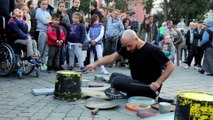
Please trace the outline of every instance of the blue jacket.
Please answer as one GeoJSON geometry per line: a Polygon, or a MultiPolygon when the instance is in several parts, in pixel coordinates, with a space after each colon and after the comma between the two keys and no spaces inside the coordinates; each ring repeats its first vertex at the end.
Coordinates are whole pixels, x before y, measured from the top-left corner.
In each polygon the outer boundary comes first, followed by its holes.
{"type": "MultiPolygon", "coordinates": [[[[103,27],[101,23],[98,23],[100,24],[90,26],[88,34],[89,34],[89,38],[92,40],[95,40],[101,33],[101,31],[102,27],[103,27]]],[[[102,44],[102,40],[103,36],[102,37],[100,40],[96,41],[96,44],[102,44]]]]}
{"type": "Polygon", "coordinates": [[[26,23],[25,24],[23,28],[18,25],[15,20],[17,18],[11,18],[8,23],[8,35],[11,35],[9,36],[12,40],[16,41],[14,40],[21,39],[28,39],[28,27],[26,23]]]}
{"type": "Polygon", "coordinates": [[[80,23],[74,23],[70,25],[69,28],[67,41],[71,43],[82,43],[82,45],[84,41],[86,36],[86,32],[84,24],[80,23]]]}
{"type": "Polygon", "coordinates": [[[105,35],[106,39],[111,37],[120,36],[121,36],[125,29],[124,28],[122,21],[119,19],[117,19],[109,18],[107,22],[106,31],[105,35]]]}
{"type": "MultiPolygon", "coordinates": [[[[203,34],[202,38],[201,45],[202,46],[208,42],[210,40],[209,37],[213,35],[209,35],[209,34],[206,30],[203,34]]],[[[209,27],[208,29],[212,31],[213,31],[213,27],[209,27]]],[[[211,45],[212,45],[213,48],[213,41],[211,45]]]]}

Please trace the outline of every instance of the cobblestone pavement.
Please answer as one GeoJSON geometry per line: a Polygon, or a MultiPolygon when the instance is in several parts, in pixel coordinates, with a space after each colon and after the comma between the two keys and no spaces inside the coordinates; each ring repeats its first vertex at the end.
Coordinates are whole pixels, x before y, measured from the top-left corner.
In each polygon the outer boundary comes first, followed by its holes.
{"type": "MultiPolygon", "coordinates": [[[[121,100],[115,100],[115,102],[119,103],[119,107],[109,110],[103,110],[99,111],[97,115],[93,116],[91,114],[91,110],[84,107],[86,100],[82,99],[75,102],[69,102],[57,100],[53,98],[53,95],[45,96],[43,95],[39,96],[35,96],[31,94],[31,89],[36,88],[53,88],[55,83],[55,73],[47,74],[49,73],[42,72],[39,78],[36,78],[34,73],[28,76],[26,76],[22,79],[18,79],[17,75],[12,75],[8,77],[0,77],[0,120],[54,120],[135,120],[139,119],[134,112],[130,112],[124,108],[126,101],[125,99],[121,100]]],[[[195,68],[184,69],[183,65],[175,68],[174,72],[168,79],[164,84],[160,96],[174,98],[179,92],[186,91],[194,91],[207,92],[213,94],[213,76],[202,75],[197,72],[195,68]]],[[[120,72],[125,74],[129,74],[128,68],[118,68],[107,68],[110,73],[115,72],[120,72]]],[[[95,73],[83,74],[83,79],[93,80],[95,73]]]]}

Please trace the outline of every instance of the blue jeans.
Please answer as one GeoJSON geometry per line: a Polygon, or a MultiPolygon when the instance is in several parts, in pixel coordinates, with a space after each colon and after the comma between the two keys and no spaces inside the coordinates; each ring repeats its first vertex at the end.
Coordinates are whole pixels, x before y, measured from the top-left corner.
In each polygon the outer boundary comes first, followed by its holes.
{"type": "Polygon", "coordinates": [[[78,62],[78,63],[80,67],[84,67],[83,61],[84,63],[84,61],[82,49],[83,48],[79,47],[80,43],[79,44],[75,43],[74,46],[71,42],[71,45],[69,42],[68,46],[69,44],[69,49],[68,47],[69,53],[69,64],[70,66],[74,66],[74,62],[75,56],[76,55],[78,62]]]}

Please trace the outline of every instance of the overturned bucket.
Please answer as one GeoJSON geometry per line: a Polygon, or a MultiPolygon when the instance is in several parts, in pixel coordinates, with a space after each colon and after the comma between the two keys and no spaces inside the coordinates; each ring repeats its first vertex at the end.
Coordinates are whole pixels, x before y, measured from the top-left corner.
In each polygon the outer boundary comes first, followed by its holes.
{"type": "Polygon", "coordinates": [[[58,71],[56,75],[55,89],[54,93],[54,97],[58,99],[72,101],[74,101],[80,98],[81,98],[81,90],[82,78],[82,74],[78,72],[70,71],[58,71]]]}
{"type": "Polygon", "coordinates": [[[182,92],[177,95],[177,103],[175,113],[175,120],[213,120],[213,95],[211,94],[199,92],[182,92]]]}

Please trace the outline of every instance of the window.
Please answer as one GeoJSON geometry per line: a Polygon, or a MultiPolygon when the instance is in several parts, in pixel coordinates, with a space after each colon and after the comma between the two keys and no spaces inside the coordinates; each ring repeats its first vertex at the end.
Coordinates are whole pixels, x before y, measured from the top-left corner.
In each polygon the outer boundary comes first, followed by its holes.
{"type": "Polygon", "coordinates": [[[52,5],[54,6],[58,6],[58,0],[52,0],[52,5]]]}
{"type": "Polygon", "coordinates": [[[66,8],[70,8],[71,7],[70,2],[70,0],[65,0],[65,6],[66,8]]]}
{"type": "Polygon", "coordinates": [[[53,0],[51,2],[53,6],[57,8],[58,4],[59,1],[65,1],[65,6],[66,8],[70,8],[70,0],[53,0]]]}

